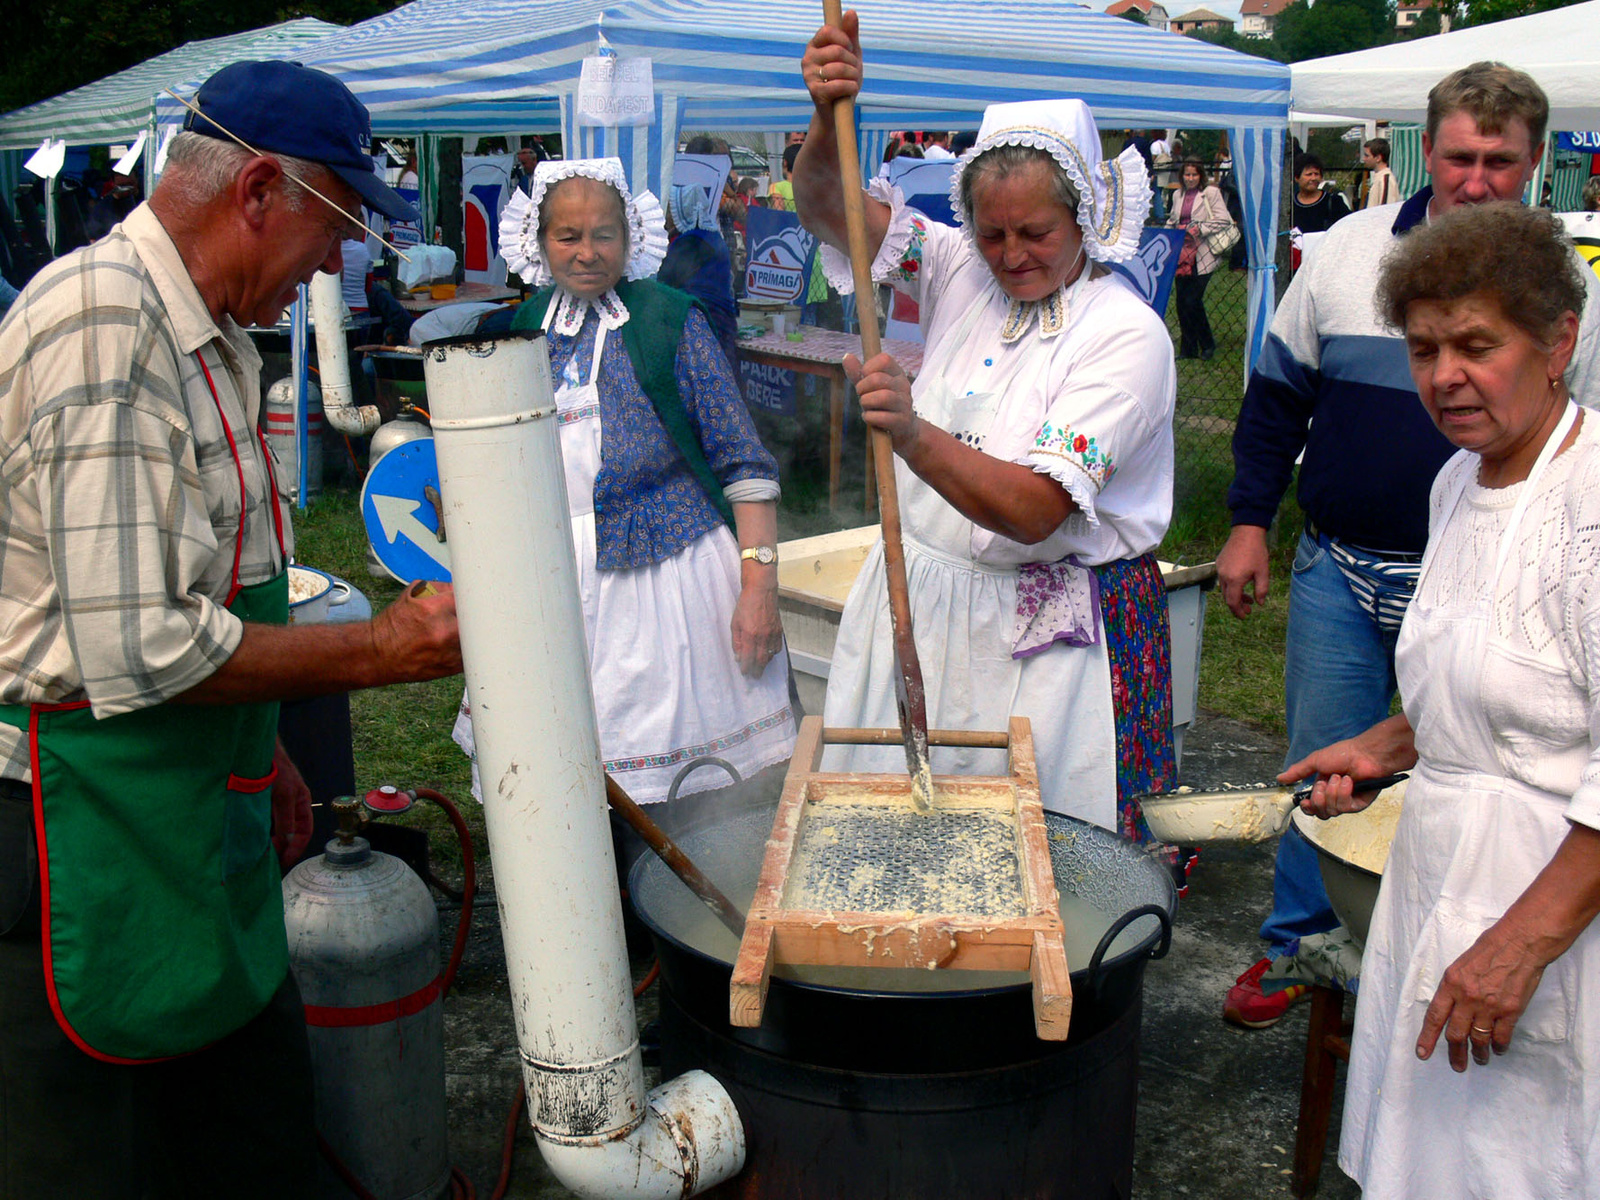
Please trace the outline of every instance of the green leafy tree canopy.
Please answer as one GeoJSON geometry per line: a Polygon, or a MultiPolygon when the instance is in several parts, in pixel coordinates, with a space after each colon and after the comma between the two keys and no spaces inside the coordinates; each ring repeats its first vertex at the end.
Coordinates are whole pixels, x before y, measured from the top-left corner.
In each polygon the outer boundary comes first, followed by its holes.
{"type": "Polygon", "coordinates": [[[8,6],[6,68],[0,79],[0,112],[7,112],[104,78],[188,42],[242,32],[308,16],[339,24],[352,24],[398,7],[399,0],[302,0],[285,6],[278,0],[134,0],[31,0],[8,6]]]}

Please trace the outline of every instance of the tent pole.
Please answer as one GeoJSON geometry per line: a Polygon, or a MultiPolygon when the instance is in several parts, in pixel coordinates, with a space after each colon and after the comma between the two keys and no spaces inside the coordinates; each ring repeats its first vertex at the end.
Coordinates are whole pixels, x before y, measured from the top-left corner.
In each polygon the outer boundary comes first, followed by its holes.
{"type": "Polygon", "coordinates": [[[47,247],[51,258],[58,256],[57,244],[58,226],[56,193],[60,178],[59,174],[46,178],[45,197],[45,218],[47,247]]]}
{"type": "Polygon", "coordinates": [[[298,474],[296,503],[299,509],[304,510],[307,503],[308,461],[308,402],[307,287],[301,283],[291,310],[291,367],[295,400],[294,419],[298,474]]]}
{"type": "Polygon", "coordinates": [[[417,141],[418,167],[419,206],[423,220],[420,238],[424,244],[431,244],[433,240],[433,231],[437,218],[440,137],[435,134],[424,134],[417,141]]]}

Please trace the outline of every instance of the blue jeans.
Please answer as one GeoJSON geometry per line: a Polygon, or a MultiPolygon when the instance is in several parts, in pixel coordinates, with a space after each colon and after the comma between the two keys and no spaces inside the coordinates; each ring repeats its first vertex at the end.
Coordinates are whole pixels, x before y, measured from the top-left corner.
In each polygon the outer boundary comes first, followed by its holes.
{"type": "MultiPolygon", "coordinates": [[[[1294,562],[1290,592],[1285,673],[1286,713],[1289,743],[1285,766],[1330,743],[1359,733],[1387,717],[1396,689],[1394,662],[1396,633],[1386,633],[1358,604],[1345,577],[1327,551],[1325,534],[1320,542],[1303,533],[1294,562]]],[[[1282,955],[1298,937],[1328,931],[1338,926],[1323,886],[1315,849],[1292,825],[1279,841],[1275,867],[1273,908],[1260,931],[1274,956],[1282,955]]]]}

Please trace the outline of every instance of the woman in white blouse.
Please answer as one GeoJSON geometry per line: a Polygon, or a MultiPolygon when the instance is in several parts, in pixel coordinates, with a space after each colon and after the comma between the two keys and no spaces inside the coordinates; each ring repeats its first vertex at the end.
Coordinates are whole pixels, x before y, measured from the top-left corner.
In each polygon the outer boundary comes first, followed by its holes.
{"type": "MultiPolygon", "coordinates": [[[[996,105],[987,111],[976,144],[958,160],[951,194],[960,229],[934,223],[878,180],[865,195],[874,277],[917,298],[928,352],[914,386],[891,356],[847,361],[867,422],[888,432],[894,443],[913,616],[933,727],[1002,729],[1012,713],[1032,720],[1045,806],[1139,837],[1143,830],[1134,796],[1173,784],[1166,594],[1153,555],[1171,516],[1174,363],[1166,327],[1135,292],[1102,264],[1135,256],[1149,202],[1148,175],[1135,149],[1102,163],[1098,130],[1080,100],[996,105]]],[[[863,70],[853,13],[839,27],[824,26],[809,44],[801,66],[816,109],[793,177],[801,222],[825,243],[824,265],[834,286],[850,286],[831,103],[858,91],[863,70]]],[[[881,547],[869,558],[847,603],[830,674],[824,721],[830,725],[895,725],[893,656],[881,547]]],[[[1003,772],[1003,753],[935,748],[937,772],[1003,772]]],[[[832,762],[856,770],[894,771],[897,749],[835,749],[832,762]]]]}
{"type": "Polygon", "coordinates": [[[1370,1198],[1464,1196],[1537,1198],[1595,1196],[1600,1170],[1600,944],[1591,923],[1600,904],[1600,425],[1571,401],[1563,376],[1574,352],[1588,272],[1576,265],[1567,238],[1551,214],[1517,204],[1462,207],[1402,239],[1384,266],[1378,295],[1390,321],[1405,331],[1413,378],[1428,414],[1460,451],[1443,467],[1433,487],[1428,547],[1395,654],[1404,712],[1289,767],[1283,780],[1320,775],[1308,807],[1322,817],[1355,810],[1368,801],[1351,795],[1351,780],[1414,768],[1365,950],[1339,1161],[1370,1198]]]}

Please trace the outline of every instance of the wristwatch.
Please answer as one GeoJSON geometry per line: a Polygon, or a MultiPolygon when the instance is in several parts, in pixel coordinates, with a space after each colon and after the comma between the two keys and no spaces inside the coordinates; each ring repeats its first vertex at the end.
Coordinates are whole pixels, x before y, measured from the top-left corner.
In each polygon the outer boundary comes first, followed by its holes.
{"type": "Polygon", "coordinates": [[[776,563],[778,558],[777,547],[770,545],[759,545],[741,550],[740,556],[741,560],[753,560],[763,565],[771,565],[776,563]]]}

